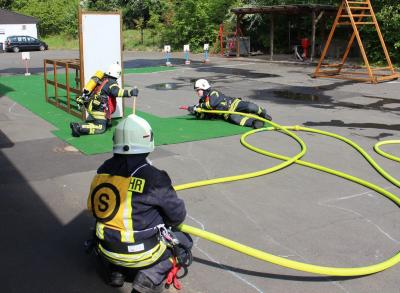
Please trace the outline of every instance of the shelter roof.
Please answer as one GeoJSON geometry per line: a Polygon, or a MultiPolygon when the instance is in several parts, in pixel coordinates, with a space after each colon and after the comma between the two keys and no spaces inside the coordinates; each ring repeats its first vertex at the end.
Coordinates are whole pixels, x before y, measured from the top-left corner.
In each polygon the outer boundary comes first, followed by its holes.
{"type": "Polygon", "coordinates": [[[338,7],[333,5],[311,4],[290,4],[286,5],[263,6],[253,7],[234,8],[230,10],[237,15],[252,14],[297,14],[310,13],[313,11],[318,12],[323,11],[329,13],[337,13],[338,7]]]}
{"type": "Polygon", "coordinates": [[[37,19],[33,17],[21,14],[11,11],[3,9],[0,9],[0,24],[34,24],[39,23],[37,19]]]}

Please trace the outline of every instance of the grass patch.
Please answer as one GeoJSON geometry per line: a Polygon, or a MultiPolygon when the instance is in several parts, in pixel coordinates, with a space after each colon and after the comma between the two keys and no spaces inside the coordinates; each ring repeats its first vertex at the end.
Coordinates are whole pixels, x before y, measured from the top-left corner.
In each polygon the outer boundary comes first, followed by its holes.
{"type": "MultiPolygon", "coordinates": [[[[161,51],[161,41],[159,36],[154,30],[150,29],[145,29],[143,32],[143,44],[142,41],[141,34],[140,30],[125,30],[122,32],[123,44],[123,50],[134,51],[161,51]]],[[[53,35],[41,38],[49,45],[49,50],[79,50],[79,39],[72,37],[68,35],[53,35]]]]}
{"type": "Polygon", "coordinates": [[[53,35],[55,36],[51,36],[43,37],[42,40],[45,41],[48,45],[50,50],[78,50],[79,48],[79,40],[76,38],[71,37],[66,35],[53,35]]]}

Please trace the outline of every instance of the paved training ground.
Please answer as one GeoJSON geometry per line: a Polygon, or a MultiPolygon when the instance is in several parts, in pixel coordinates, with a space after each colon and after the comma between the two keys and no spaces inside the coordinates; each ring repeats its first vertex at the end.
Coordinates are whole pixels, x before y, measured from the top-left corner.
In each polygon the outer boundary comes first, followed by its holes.
{"type": "MultiPolygon", "coordinates": [[[[96,169],[109,155],[84,156],[51,134],[52,126],[4,96],[0,100],[0,193],[2,198],[0,217],[1,292],[130,292],[130,284],[126,283],[122,289],[113,289],[104,284],[96,271],[94,258],[84,254],[82,243],[89,237],[92,220],[85,210],[88,188],[96,169]]],[[[186,223],[215,233],[276,255],[299,261],[326,266],[349,267],[364,266],[380,262],[394,255],[400,248],[400,210],[396,205],[374,192],[340,178],[297,165],[293,165],[276,173],[253,179],[181,191],[178,195],[185,199],[188,212],[186,223]]],[[[384,168],[396,178],[400,178],[399,164],[376,155],[372,148],[378,140],[400,138],[400,81],[373,85],[330,79],[313,79],[309,77],[315,67],[269,63],[253,59],[225,59],[214,57],[209,65],[194,61],[189,67],[184,65],[183,53],[171,60],[173,64],[179,61],[180,65],[173,71],[129,76],[125,78],[126,86],[138,85],[141,94],[136,104],[139,110],[164,117],[181,115],[180,105],[194,104],[193,79],[208,78],[215,87],[232,96],[246,96],[269,109],[274,121],[282,125],[302,125],[336,133],[353,140],[365,149],[384,168]]],[[[400,264],[376,275],[354,278],[339,278],[319,276],[284,268],[254,259],[201,239],[195,239],[194,262],[187,277],[183,279],[184,292],[374,292],[397,293],[400,289],[400,264]]],[[[242,147],[237,136],[160,147],[149,157],[157,167],[167,170],[175,185],[205,179],[235,175],[270,167],[280,162],[257,154],[242,147]]],[[[379,175],[358,153],[342,142],[315,134],[299,133],[309,148],[304,160],[343,171],[370,181],[399,195],[400,191],[379,175]]],[[[289,156],[299,152],[299,146],[287,136],[276,132],[252,135],[248,141],[258,147],[289,156]]],[[[124,55],[125,67],[163,65],[162,53],[130,53],[124,55]]],[[[20,54],[0,54],[0,75],[25,73],[20,54]]],[[[41,72],[44,58],[77,58],[78,52],[47,51],[31,53],[32,72],[41,72]]],[[[382,148],[393,155],[400,156],[400,149],[396,144],[382,148]]]]}

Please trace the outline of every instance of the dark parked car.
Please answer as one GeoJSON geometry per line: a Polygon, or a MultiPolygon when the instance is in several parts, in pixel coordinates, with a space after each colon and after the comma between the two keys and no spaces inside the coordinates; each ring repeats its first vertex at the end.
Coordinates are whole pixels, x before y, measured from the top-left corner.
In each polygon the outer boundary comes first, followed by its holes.
{"type": "Polygon", "coordinates": [[[18,52],[21,51],[29,51],[38,50],[43,51],[48,49],[48,45],[44,42],[30,36],[8,36],[5,42],[5,50],[8,51],[18,52]]]}

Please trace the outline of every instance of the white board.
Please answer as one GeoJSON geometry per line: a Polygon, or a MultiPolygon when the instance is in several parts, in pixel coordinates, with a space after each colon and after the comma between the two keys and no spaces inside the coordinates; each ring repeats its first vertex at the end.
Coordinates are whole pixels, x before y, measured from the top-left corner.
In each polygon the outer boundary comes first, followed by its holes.
{"type": "MultiPolygon", "coordinates": [[[[122,67],[121,24],[121,13],[97,12],[88,12],[82,11],[81,13],[80,26],[80,46],[81,72],[83,72],[84,81],[83,85],[85,85],[98,69],[105,72],[112,63],[119,62],[122,67]]],[[[117,98],[117,107],[115,113],[111,116],[114,118],[123,116],[123,105],[122,98],[117,98]]],[[[123,87],[122,80],[121,77],[118,81],[119,86],[123,87]]]]}

